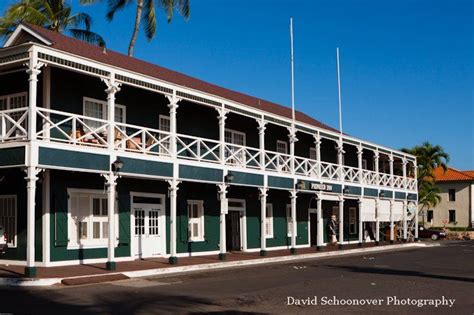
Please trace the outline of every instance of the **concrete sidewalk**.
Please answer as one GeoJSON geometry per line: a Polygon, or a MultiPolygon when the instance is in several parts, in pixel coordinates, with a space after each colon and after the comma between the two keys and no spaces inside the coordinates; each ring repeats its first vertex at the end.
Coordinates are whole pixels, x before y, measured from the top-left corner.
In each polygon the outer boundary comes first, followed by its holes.
{"type": "Polygon", "coordinates": [[[362,253],[435,246],[440,243],[398,243],[375,246],[373,242],[360,249],[356,244],[346,245],[343,250],[338,250],[336,246],[326,246],[322,252],[315,252],[315,248],[299,248],[297,254],[290,255],[289,250],[268,251],[268,256],[263,257],[257,252],[248,253],[238,252],[228,253],[226,262],[218,260],[217,255],[179,258],[178,265],[170,265],[165,258],[139,260],[117,263],[117,270],[109,271],[105,268],[105,264],[98,264],[51,267],[39,267],[37,278],[24,278],[22,266],[12,266],[0,265],[0,285],[7,286],[47,286],[62,283],[68,285],[74,285],[112,281],[140,277],[165,275],[207,270],[228,268],[295,261],[327,257],[334,257],[362,253]]]}

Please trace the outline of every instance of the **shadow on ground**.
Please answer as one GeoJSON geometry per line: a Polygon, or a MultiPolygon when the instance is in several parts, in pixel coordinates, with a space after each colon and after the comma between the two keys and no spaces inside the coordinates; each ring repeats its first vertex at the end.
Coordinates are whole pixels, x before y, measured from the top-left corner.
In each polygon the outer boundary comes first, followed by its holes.
{"type": "Polygon", "coordinates": [[[415,277],[419,277],[435,279],[456,281],[469,282],[474,283],[474,278],[461,277],[455,276],[439,275],[421,272],[417,271],[403,270],[382,268],[366,267],[355,266],[333,265],[323,265],[326,267],[334,269],[340,269],[353,272],[360,273],[366,273],[388,275],[393,275],[415,277]]]}

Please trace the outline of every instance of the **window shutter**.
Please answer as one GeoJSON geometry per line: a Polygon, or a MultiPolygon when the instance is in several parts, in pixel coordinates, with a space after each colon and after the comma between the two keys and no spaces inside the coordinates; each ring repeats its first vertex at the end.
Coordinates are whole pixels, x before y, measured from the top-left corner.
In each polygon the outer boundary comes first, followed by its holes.
{"type": "Polygon", "coordinates": [[[63,208],[59,207],[57,203],[56,205],[57,200],[55,197],[55,246],[67,246],[68,242],[68,230],[67,226],[68,222],[67,213],[67,207],[63,208]]]}
{"type": "Polygon", "coordinates": [[[119,223],[118,234],[119,244],[129,244],[130,242],[130,217],[131,219],[130,213],[126,212],[126,210],[123,214],[120,209],[127,209],[127,204],[129,204],[129,200],[126,200],[128,199],[123,197],[119,197],[117,213],[118,213],[118,225],[119,223]]]}

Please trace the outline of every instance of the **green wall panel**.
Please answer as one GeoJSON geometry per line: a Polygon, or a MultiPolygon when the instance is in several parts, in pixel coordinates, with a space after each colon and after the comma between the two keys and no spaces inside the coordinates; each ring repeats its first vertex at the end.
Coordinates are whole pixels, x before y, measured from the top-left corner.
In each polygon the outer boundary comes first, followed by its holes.
{"type": "Polygon", "coordinates": [[[271,187],[278,188],[282,188],[293,189],[293,180],[292,178],[278,177],[272,176],[268,176],[268,186],[271,187]]]}
{"type": "Polygon", "coordinates": [[[264,180],[264,179],[263,175],[240,172],[231,171],[234,177],[232,184],[242,184],[258,186],[263,186],[264,180]]]}
{"type": "Polygon", "coordinates": [[[107,171],[110,167],[109,162],[109,157],[105,155],[96,154],[65,150],[39,147],[39,164],[44,165],[66,167],[84,169],[107,171]]]}
{"type": "Polygon", "coordinates": [[[120,157],[124,164],[123,168],[121,171],[125,173],[129,173],[151,175],[171,177],[173,174],[173,166],[171,163],[167,163],[143,160],[120,157]]]}
{"type": "Polygon", "coordinates": [[[393,191],[385,190],[380,190],[381,194],[383,191],[384,197],[385,198],[392,198],[393,196],[393,191]]]}
{"type": "Polygon", "coordinates": [[[377,197],[378,195],[378,191],[377,189],[365,188],[364,189],[364,196],[377,197]]]}
{"type": "Polygon", "coordinates": [[[223,176],[223,171],[218,169],[206,168],[193,166],[183,165],[179,165],[179,179],[192,179],[209,181],[222,182],[223,176]]]}
{"type": "Polygon", "coordinates": [[[348,195],[355,195],[360,196],[362,193],[362,189],[361,187],[353,186],[344,186],[349,190],[347,194],[348,195]]]}
{"type": "Polygon", "coordinates": [[[0,166],[20,165],[24,165],[25,163],[25,147],[16,147],[12,148],[0,149],[0,166]]]}
{"type": "Polygon", "coordinates": [[[406,199],[406,193],[400,192],[395,192],[395,199],[406,199]]]}

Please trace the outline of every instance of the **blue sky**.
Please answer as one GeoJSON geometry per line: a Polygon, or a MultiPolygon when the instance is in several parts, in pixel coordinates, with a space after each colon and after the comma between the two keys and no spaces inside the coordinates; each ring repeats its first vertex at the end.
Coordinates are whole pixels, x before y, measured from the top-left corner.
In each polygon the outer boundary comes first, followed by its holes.
{"type": "MultiPolygon", "coordinates": [[[[338,46],[341,51],[344,131],[357,137],[395,148],[414,146],[426,140],[443,146],[451,156],[451,166],[462,169],[474,169],[474,43],[474,2],[470,0],[445,1],[433,0],[378,1],[360,0],[330,0],[324,1],[304,0],[191,0],[191,18],[187,22],[177,15],[171,24],[167,24],[163,13],[159,17],[158,34],[154,41],[148,42],[141,33],[134,56],[220,85],[285,105],[290,105],[289,18],[293,15],[295,32],[296,92],[297,108],[334,127],[338,125],[335,51],[338,46]]],[[[99,5],[75,8],[93,15],[94,21],[93,29],[104,36],[109,48],[126,53],[135,11],[132,7],[118,14],[112,23],[104,21],[105,5],[99,5]]],[[[2,11],[11,0],[2,0],[0,6],[2,11]]]]}

